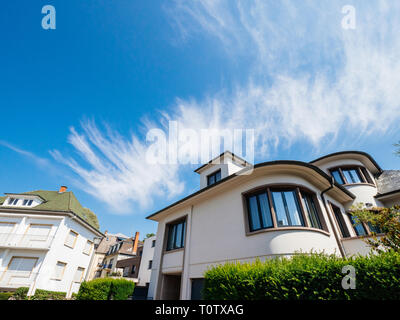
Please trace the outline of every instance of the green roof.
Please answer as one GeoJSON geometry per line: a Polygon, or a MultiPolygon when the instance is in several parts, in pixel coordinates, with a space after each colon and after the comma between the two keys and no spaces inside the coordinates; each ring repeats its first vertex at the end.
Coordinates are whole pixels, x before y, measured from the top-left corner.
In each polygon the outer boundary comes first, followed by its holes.
{"type": "MultiPolygon", "coordinates": [[[[86,222],[94,228],[99,229],[99,225],[97,217],[90,209],[83,207],[72,192],[66,192],[60,193],[56,191],[37,190],[23,193],[19,193],[18,195],[31,195],[38,196],[44,200],[41,204],[34,207],[34,210],[53,211],[67,212],[71,212],[75,214],[86,222]]],[[[4,203],[6,197],[0,197],[0,205],[4,203]]],[[[17,208],[19,209],[30,210],[30,208],[17,208]]]]}

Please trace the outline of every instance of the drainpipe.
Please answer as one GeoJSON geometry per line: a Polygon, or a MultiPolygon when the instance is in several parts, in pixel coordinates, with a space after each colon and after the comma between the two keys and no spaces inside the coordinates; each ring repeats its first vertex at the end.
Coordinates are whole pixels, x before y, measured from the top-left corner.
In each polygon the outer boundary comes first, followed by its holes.
{"type": "Polygon", "coordinates": [[[339,248],[340,254],[341,252],[342,257],[345,257],[345,253],[341,242],[340,239],[339,235],[337,234],[335,226],[331,216],[331,214],[326,203],[326,198],[325,200],[324,194],[334,188],[334,179],[332,176],[330,181],[331,185],[330,187],[326,189],[321,192],[321,196],[324,206],[326,212],[332,228],[335,238],[336,241],[339,248]]]}

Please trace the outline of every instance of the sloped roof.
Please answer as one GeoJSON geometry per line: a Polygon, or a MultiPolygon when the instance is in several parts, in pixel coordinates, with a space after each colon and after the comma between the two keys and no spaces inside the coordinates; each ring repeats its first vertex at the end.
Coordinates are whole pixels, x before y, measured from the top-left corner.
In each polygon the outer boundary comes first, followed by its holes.
{"type": "Polygon", "coordinates": [[[395,191],[400,190],[400,170],[386,170],[382,172],[382,173],[377,179],[377,183],[378,195],[389,193],[395,191]]]}
{"type": "MultiPolygon", "coordinates": [[[[45,200],[40,204],[32,208],[18,207],[18,210],[33,210],[48,211],[71,212],[75,214],[86,222],[94,228],[99,229],[99,226],[97,216],[89,209],[82,206],[75,196],[72,191],[60,193],[57,191],[38,190],[22,193],[15,193],[15,195],[24,195],[37,196],[45,200]]],[[[6,197],[1,197],[0,204],[3,204],[6,197]]],[[[17,207],[9,206],[1,206],[4,208],[11,208],[15,209],[17,207]]]]}

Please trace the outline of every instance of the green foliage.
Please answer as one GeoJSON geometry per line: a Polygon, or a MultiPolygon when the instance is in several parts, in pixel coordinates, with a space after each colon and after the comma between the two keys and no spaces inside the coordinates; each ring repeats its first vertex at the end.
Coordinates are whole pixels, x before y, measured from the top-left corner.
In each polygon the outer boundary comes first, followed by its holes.
{"type": "Polygon", "coordinates": [[[203,290],[204,299],[219,300],[339,300],[382,299],[400,299],[400,254],[391,250],[378,255],[360,256],[349,258],[340,258],[333,255],[315,254],[306,255],[302,254],[296,255],[291,258],[276,258],[262,262],[258,260],[252,263],[230,263],[213,267],[205,273],[205,286],[203,290]],[[347,275],[342,273],[342,268],[347,265],[352,265],[356,271],[356,289],[342,289],[342,279],[347,275]]]}
{"type": "Polygon", "coordinates": [[[27,294],[29,290],[29,288],[27,287],[19,287],[14,293],[13,297],[17,300],[26,300],[27,298],[27,294]]]}
{"type": "Polygon", "coordinates": [[[148,233],[148,235],[147,233],[145,237],[144,240],[154,236],[156,234],[152,233],[148,233]]]}
{"type": "Polygon", "coordinates": [[[0,292],[0,300],[7,300],[14,295],[14,292],[0,292]]]}
{"type": "Polygon", "coordinates": [[[90,281],[85,281],[81,284],[80,289],[76,297],[77,300],[126,300],[133,292],[135,284],[134,282],[124,279],[101,278],[90,281]]]}
{"type": "Polygon", "coordinates": [[[354,216],[357,223],[362,223],[369,224],[379,229],[385,235],[378,237],[374,233],[371,238],[364,239],[375,251],[379,252],[390,249],[400,252],[400,206],[396,205],[391,208],[365,208],[363,204],[359,203],[351,208],[352,209],[350,213],[354,216]]]}
{"type": "Polygon", "coordinates": [[[36,289],[35,294],[28,299],[33,300],[65,300],[66,298],[66,292],[62,292],[52,291],[40,289],[36,289]]]}

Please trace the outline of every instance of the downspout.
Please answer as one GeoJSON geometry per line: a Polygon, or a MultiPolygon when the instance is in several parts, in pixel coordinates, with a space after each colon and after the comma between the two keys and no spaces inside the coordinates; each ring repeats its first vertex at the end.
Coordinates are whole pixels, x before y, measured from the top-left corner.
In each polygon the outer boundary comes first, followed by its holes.
{"type": "Polygon", "coordinates": [[[339,250],[343,258],[344,257],[346,256],[341,242],[339,237],[336,231],[335,225],[332,219],[331,214],[326,203],[326,198],[325,200],[324,194],[334,188],[334,179],[332,176],[331,179],[330,183],[331,183],[330,187],[326,189],[321,192],[321,198],[323,202],[324,206],[326,212],[332,228],[339,250]]]}

